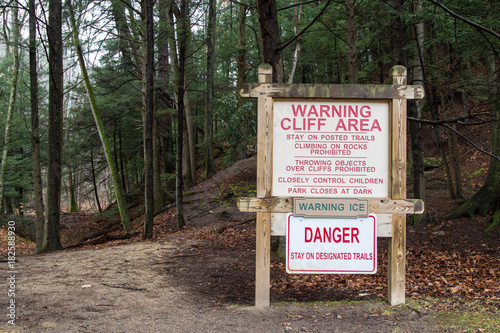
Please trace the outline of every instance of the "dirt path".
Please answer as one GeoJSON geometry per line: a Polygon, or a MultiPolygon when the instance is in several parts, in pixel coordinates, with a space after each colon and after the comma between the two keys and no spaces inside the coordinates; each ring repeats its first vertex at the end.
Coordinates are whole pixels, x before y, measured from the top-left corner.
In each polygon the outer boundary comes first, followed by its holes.
{"type": "MultiPolygon", "coordinates": [[[[201,241],[183,242],[142,242],[90,250],[82,250],[23,257],[19,259],[16,286],[16,326],[12,327],[3,320],[0,331],[27,332],[299,332],[350,332],[355,330],[359,332],[433,332],[435,328],[431,321],[432,317],[418,313],[405,306],[393,307],[376,300],[350,303],[276,304],[266,310],[258,310],[251,306],[224,304],[215,304],[208,299],[204,301],[194,290],[191,281],[178,281],[164,269],[158,268],[172,263],[186,250],[208,246],[201,241]]],[[[229,258],[219,258],[218,262],[206,262],[207,267],[219,265],[221,261],[229,258]]],[[[6,308],[6,299],[2,297],[2,309],[6,308]]]]}

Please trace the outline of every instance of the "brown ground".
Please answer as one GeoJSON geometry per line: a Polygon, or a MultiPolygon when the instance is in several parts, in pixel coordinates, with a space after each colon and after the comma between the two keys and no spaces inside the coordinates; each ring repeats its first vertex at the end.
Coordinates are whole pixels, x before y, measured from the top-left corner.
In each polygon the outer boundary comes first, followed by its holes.
{"type": "MultiPolygon", "coordinates": [[[[51,254],[23,256],[21,252],[31,252],[33,245],[18,239],[15,288],[16,326],[11,328],[4,314],[0,331],[33,332],[353,332],[499,332],[495,325],[500,323],[500,239],[498,231],[487,234],[481,219],[444,220],[442,216],[456,206],[455,202],[447,198],[441,170],[428,172],[429,208],[435,220],[422,226],[408,226],[407,259],[406,305],[393,307],[386,303],[386,240],[379,238],[379,269],[377,275],[289,275],[285,273],[283,260],[273,256],[271,274],[271,308],[260,310],[254,308],[255,223],[251,222],[227,229],[215,236],[210,232],[234,222],[248,219],[252,214],[238,212],[234,203],[235,198],[246,195],[255,185],[255,159],[248,159],[220,172],[212,179],[197,186],[185,197],[186,229],[176,233],[175,208],[169,207],[155,219],[155,236],[153,241],[140,241],[140,217],[135,220],[137,234],[130,240],[111,240],[113,235],[120,235],[121,229],[79,244],[83,237],[110,224],[116,217],[98,218],[92,214],[64,214],[63,240],[66,250],[51,254]],[[476,321],[465,323],[455,318],[469,312],[476,321]]],[[[471,195],[481,183],[484,172],[467,179],[466,195],[471,195]]],[[[4,281],[0,307],[6,315],[8,285],[4,281]]],[[[6,230],[2,228],[2,255],[6,252],[6,230]]],[[[136,206],[133,215],[140,216],[140,207],[136,206]]]]}

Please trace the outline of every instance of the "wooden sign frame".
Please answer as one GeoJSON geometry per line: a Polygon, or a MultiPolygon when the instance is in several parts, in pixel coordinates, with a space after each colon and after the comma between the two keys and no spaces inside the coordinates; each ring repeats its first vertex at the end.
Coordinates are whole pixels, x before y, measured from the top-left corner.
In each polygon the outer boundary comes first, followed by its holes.
{"type": "Polygon", "coordinates": [[[407,129],[406,120],[408,99],[422,99],[424,95],[423,87],[419,85],[407,85],[406,68],[402,66],[394,66],[390,72],[392,85],[359,85],[272,84],[272,67],[268,64],[261,64],[258,71],[259,83],[243,85],[240,96],[258,99],[257,160],[257,198],[240,198],[238,204],[240,211],[256,212],[256,280],[255,307],[270,307],[270,235],[285,235],[281,225],[287,212],[293,212],[293,197],[284,198],[272,197],[273,98],[314,99],[366,99],[390,101],[390,166],[390,181],[389,198],[375,199],[368,199],[370,213],[380,214],[377,231],[379,237],[389,237],[388,247],[388,300],[391,305],[405,304],[406,219],[406,214],[421,214],[424,209],[422,200],[406,200],[406,139],[407,129]]]}

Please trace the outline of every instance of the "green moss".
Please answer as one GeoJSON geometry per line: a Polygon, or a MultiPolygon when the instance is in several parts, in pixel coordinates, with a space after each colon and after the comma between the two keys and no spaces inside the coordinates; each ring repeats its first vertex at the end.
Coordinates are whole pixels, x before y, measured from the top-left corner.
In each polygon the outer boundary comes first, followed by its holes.
{"type": "Polygon", "coordinates": [[[481,168],[471,173],[468,177],[470,179],[485,173],[487,172],[487,169],[485,168],[481,168]]]}
{"type": "Polygon", "coordinates": [[[500,332],[500,312],[494,313],[479,311],[461,311],[445,312],[437,314],[436,317],[437,325],[447,330],[460,330],[460,332],[500,332]]]}

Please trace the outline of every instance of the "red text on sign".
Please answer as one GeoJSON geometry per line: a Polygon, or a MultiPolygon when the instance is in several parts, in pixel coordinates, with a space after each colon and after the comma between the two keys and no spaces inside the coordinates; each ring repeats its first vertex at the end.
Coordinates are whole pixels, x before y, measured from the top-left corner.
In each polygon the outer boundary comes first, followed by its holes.
{"type": "Polygon", "coordinates": [[[315,242],[323,243],[359,243],[359,229],[356,227],[346,227],[341,228],[337,227],[333,228],[322,227],[324,228],[316,227],[314,230],[310,227],[305,227],[305,243],[317,243],[315,242]]]}

